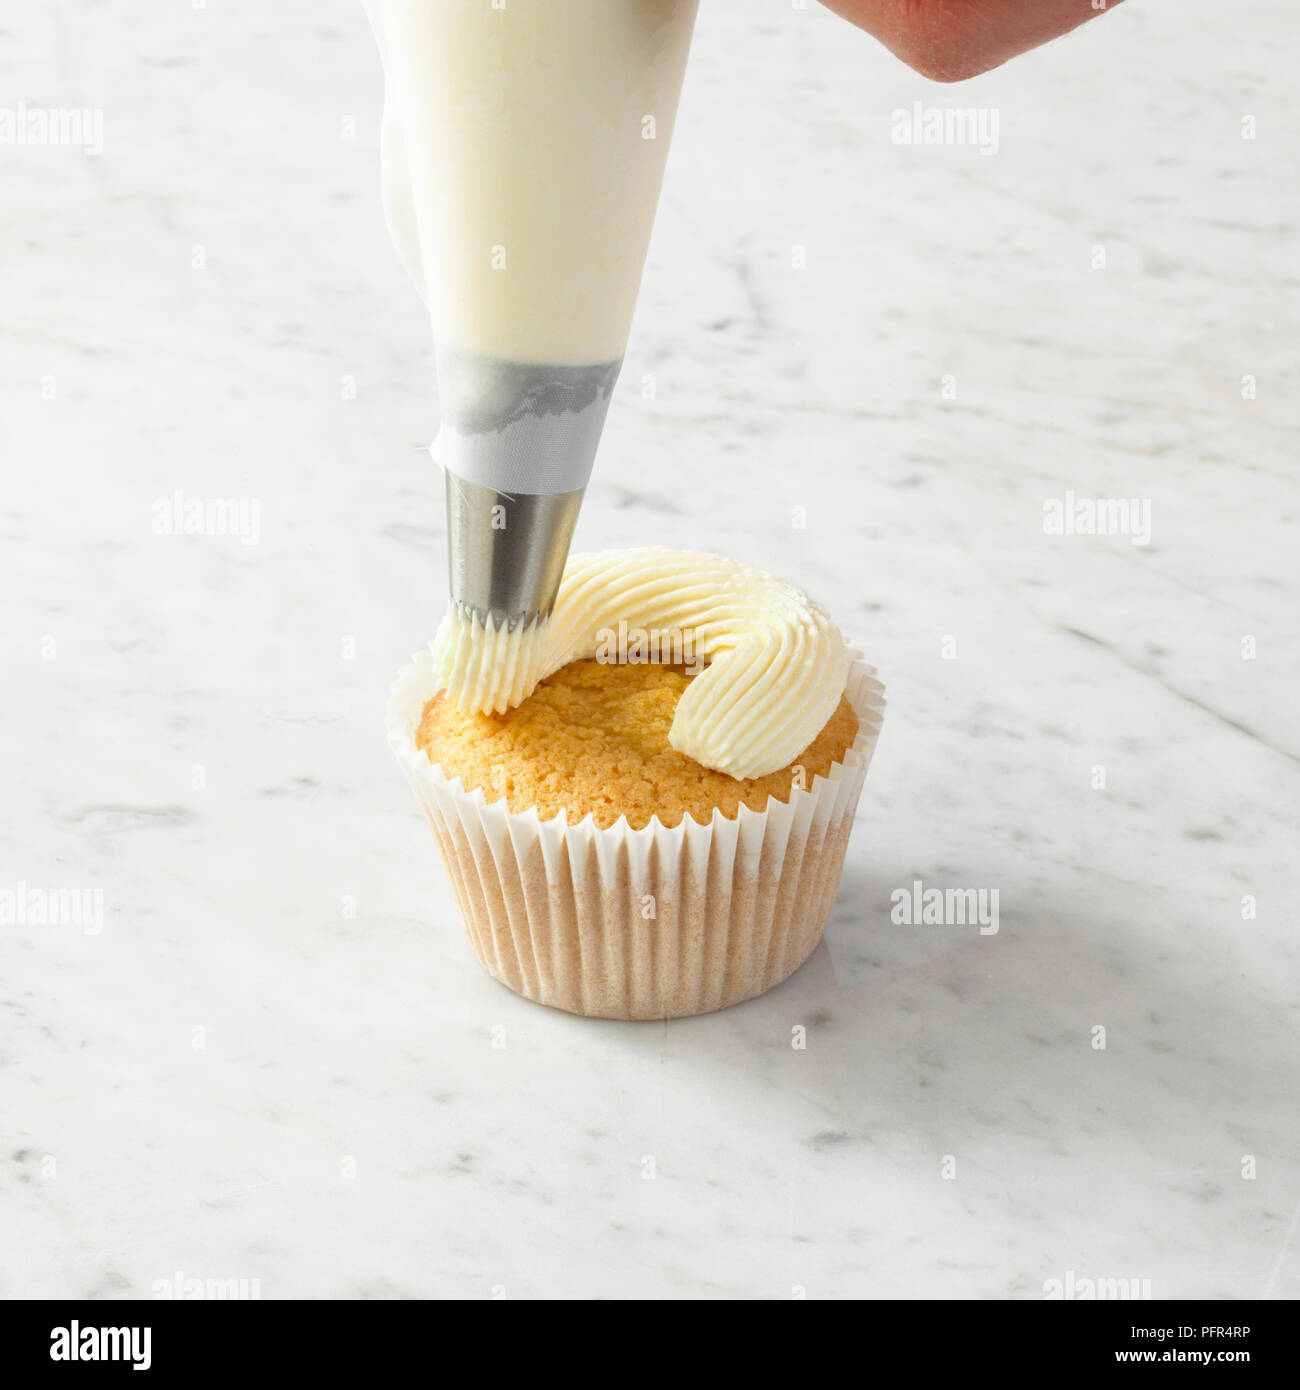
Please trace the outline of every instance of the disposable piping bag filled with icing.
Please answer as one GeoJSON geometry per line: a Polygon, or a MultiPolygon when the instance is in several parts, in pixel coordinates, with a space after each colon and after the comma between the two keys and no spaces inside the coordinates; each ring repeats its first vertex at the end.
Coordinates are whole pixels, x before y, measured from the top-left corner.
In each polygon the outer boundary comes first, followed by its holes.
{"type": "Polygon", "coordinates": [[[698,0],[502,0],[366,0],[386,74],[382,153],[385,211],[398,252],[428,305],[433,329],[442,427],[432,449],[445,472],[451,604],[436,644],[448,668],[490,665],[498,672],[541,664],[541,646],[625,348],[657,204],[698,0]]]}

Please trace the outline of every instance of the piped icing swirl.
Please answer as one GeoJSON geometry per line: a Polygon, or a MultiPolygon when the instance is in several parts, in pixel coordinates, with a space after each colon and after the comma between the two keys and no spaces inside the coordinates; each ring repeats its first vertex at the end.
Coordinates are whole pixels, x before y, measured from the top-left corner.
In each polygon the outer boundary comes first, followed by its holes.
{"type": "Polygon", "coordinates": [[[574,660],[606,656],[618,660],[619,637],[642,633],[650,650],[678,639],[688,662],[708,662],[679,699],[669,735],[670,745],[704,765],[737,778],[761,778],[787,765],[812,742],[833,714],[845,687],[849,660],[841,635],[825,610],[800,590],[763,571],[720,556],[655,547],[570,556],[550,620],[508,631],[453,610],[446,616],[433,642],[438,685],[460,708],[500,714],[524,701],[540,681],[574,660]]]}

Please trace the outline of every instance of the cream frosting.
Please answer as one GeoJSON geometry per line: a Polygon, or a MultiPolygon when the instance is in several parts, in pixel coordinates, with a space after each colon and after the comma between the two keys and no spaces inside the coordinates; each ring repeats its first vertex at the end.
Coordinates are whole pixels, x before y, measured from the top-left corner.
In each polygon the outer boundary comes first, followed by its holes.
{"type": "Polygon", "coordinates": [[[765,776],[791,763],[825,726],[843,694],[850,661],[841,635],[825,610],[800,590],[763,571],[720,556],[655,547],[570,556],[551,618],[512,630],[496,627],[452,609],[434,639],[434,664],[439,687],[461,708],[500,713],[522,702],[545,676],[578,659],[658,659],[654,653],[706,664],[679,700],[669,737],[673,747],[704,765],[740,778],[765,776]]]}

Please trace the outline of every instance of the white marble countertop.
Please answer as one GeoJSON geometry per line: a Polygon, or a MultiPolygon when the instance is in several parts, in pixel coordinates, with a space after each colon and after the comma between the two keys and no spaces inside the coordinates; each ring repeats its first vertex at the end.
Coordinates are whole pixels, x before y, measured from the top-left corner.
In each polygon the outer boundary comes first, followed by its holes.
{"type": "Polygon", "coordinates": [[[170,1277],[256,1280],[261,1297],[1043,1297],[1053,1279],[1148,1279],[1155,1297],[1300,1295],[1297,880],[1296,255],[1299,20],[1281,0],[1238,13],[1208,0],[1129,4],[1069,39],[959,88],[930,85],[822,9],[706,0],[633,339],[578,542],[722,548],[806,585],[880,666],[891,704],[826,943],[786,986],[724,1014],[665,1026],[591,1023],[521,1002],[472,962],[423,821],[384,744],[381,706],[394,671],[432,633],[445,593],[440,483],[422,449],[437,425],[426,323],[385,237],[375,171],[380,72],[362,14],[349,2],[143,7],[112,1],[28,8],[5,44],[1,104],[102,109],[102,149],[0,145],[0,404],[4,815],[0,822],[4,1007],[0,1015],[0,1296],[150,1297],[170,1277]],[[913,884],[998,889],[1001,930],[894,924],[891,893],[913,884]],[[1044,505],[1069,494],[1149,505],[1151,541],[1045,532],[1044,505]],[[996,110],[998,149],[894,144],[894,111],[996,110]],[[155,535],[176,495],[257,503],[255,535],[155,535]],[[103,904],[102,932],[15,906],[76,887],[103,904]]]}

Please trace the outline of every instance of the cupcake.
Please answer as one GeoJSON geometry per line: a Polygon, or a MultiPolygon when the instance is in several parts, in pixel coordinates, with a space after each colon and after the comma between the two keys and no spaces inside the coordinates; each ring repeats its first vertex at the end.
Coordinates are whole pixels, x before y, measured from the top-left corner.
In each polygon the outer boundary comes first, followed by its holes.
{"type": "Polygon", "coordinates": [[[817,604],[770,575],[719,557],[656,548],[571,557],[550,621],[520,639],[449,617],[434,644],[400,674],[389,701],[389,740],[430,822],[475,954],[490,975],[528,999],[578,1014],[623,1020],[672,1018],[707,1013],[757,996],[789,977],[816,947],[837,891],[854,813],[883,717],[883,688],[817,604]]]}

